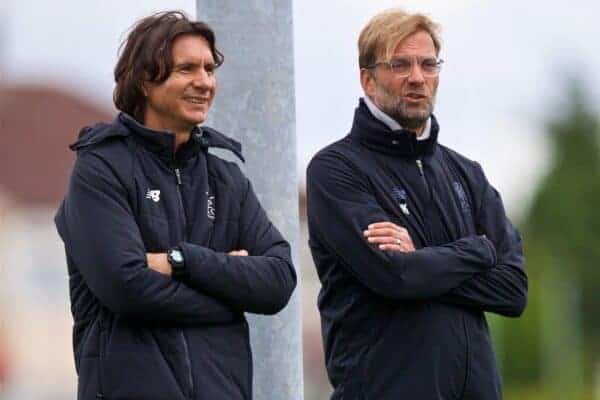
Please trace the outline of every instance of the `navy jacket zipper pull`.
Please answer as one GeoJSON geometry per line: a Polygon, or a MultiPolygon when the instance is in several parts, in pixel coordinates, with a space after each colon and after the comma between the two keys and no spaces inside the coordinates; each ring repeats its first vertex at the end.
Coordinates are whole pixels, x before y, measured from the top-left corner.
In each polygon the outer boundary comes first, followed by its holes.
{"type": "Polygon", "coordinates": [[[180,169],[179,168],[175,168],[174,171],[176,176],[177,184],[180,185],[182,184],[181,175],[180,169]]]}
{"type": "Polygon", "coordinates": [[[182,221],[183,240],[187,240],[187,217],[184,206],[182,193],[181,192],[182,181],[181,176],[181,172],[179,167],[174,168],[175,177],[176,175],[177,192],[179,203],[182,221]]]}
{"type": "Polygon", "coordinates": [[[421,159],[417,159],[416,162],[416,164],[418,168],[421,175],[424,176],[423,165],[421,159]]]}

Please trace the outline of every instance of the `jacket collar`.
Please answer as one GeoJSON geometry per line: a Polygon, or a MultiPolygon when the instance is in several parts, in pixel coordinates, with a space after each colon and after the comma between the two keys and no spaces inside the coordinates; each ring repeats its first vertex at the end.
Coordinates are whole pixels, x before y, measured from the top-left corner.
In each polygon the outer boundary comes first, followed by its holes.
{"type": "Polygon", "coordinates": [[[128,114],[121,112],[111,124],[102,123],[82,129],[76,142],[70,145],[71,150],[76,151],[88,146],[99,143],[110,137],[123,136],[121,137],[131,136],[137,141],[151,151],[166,159],[184,161],[194,157],[199,151],[206,151],[211,147],[226,149],[233,152],[241,161],[245,162],[241,149],[240,143],[209,127],[196,127],[192,130],[189,141],[179,148],[174,156],[175,135],[171,133],[152,130],[141,124],[128,114]]]}
{"type": "Polygon", "coordinates": [[[429,138],[418,141],[414,132],[406,129],[392,130],[384,123],[372,115],[363,99],[360,99],[359,104],[355,111],[353,125],[349,135],[351,139],[357,140],[362,144],[372,150],[392,155],[407,157],[418,157],[430,154],[434,151],[437,141],[439,126],[434,116],[431,116],[431,128],[429,138]]]}

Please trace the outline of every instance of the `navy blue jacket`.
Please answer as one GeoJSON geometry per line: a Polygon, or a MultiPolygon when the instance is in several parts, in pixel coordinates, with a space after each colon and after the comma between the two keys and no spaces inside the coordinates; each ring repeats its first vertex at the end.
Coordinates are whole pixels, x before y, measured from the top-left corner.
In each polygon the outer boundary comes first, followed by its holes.
{"type": "Polygon", "coordinates": [[[526,305],[527,285],[520,235],[506,217],[500,196],[488,182],[480,165],[437,143],[439,126],[432,116],[431,138],[419,142],[410,131],[394,131],[372,116],[362,99],[349,135],[323,149],[312,159],[307,172],[307,204],[310,247],[322,285],[318,299],[328,374],[334,389],[332,399],[365,399],[374,400],[401,399],[435,400],[462,399],[493,400],[501,398],[500,381],[484,311],[519,317],[526,305]],[[407,229],[417,250],[410,253],[382,251],[365,240],[363,232],[370,223],[390,221],[407,229]]]}
{"type": "Polygon", "coordinates": [[[71,176],[67,194],[55,218],[57,229],[65,244],[69,274],[72,311],[74,320],[73,343],[78,380],[78,399],[143,399],[147,400],[210,399],[252,399],[252,363],[247,322],[243,313],[275,314],[286,305],[296,284],[296,277],[290,255],[290,246],[270,222],[256,197],[248,180],[236,165],[208,153],[208,147],[227,148],[241,157],[240,144],[209,128],[195,129],[189,141],[174,153],[174,135],[150,130],[123,113],[110,124],[101,124],[82,130],[80,138],[72,147],[78,154],[71,176]],[[177,244],[182,248],[188,273],[178,282],[147,267],[146,252],[163,252],[177,244]],[[228,256],[228,251],[246,248],[250,257],[228,256]]]}

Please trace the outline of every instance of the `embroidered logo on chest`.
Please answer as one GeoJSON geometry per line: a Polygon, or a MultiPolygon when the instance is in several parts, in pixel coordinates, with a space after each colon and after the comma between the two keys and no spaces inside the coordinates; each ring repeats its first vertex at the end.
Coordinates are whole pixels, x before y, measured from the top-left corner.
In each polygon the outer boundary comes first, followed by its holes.
{"type": "Polygon", "coordinates": [[[391,192],[393,198],[400,208],[404,215],[410,215],[410,213],[407,202],[407,195],[405,190],[401,188],[393,188],[391,192]]]}
{"type": "Polygon", "coordinates": [[[156,202],[160,201],[160,190],[152,190],[148,189],[145,196],[147,199],[151,199],[152,201],[156,202]]]}
{"type": "Polygon", "coordinates": [[[216,215],[215,200],[215,196],[210,194],[211,193],[207,192],[207,216],[210,220],[214,220],[216,215]]]}
{"type": "Polygon", "coordinates": [[[453,183],[453,188],[459,201],[460,207],[462,211],[465,215],[471,215],[471,210],[469,202],[465,191],[461,183],[456,181],[454,182],[453,183]]]}

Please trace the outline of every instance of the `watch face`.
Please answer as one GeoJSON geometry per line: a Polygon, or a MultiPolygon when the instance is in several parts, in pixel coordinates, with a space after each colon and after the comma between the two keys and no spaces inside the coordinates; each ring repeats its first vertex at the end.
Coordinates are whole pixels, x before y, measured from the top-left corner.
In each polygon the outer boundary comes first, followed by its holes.
{"type": "Polygon", "coordinates": [[[183,261],[183,256],[180,250],[172,250],[170,255],[173,261],[177,263],[182,263],[183,261]]]}

